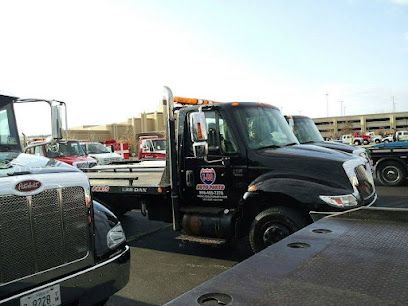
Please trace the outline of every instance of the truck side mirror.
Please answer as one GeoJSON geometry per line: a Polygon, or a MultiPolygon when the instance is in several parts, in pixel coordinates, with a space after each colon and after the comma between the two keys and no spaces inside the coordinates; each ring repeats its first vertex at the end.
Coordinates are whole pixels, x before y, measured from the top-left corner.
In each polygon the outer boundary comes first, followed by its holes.
{"type": "Polygon", "coordinates": [[[52,103],[51,107],[51,111],[52,131],[52,138],[55,139],[61,139],[63,138],[62,125],[62,116],[61,118],[62,109],[61,111],[62,105],[59,103],[52,103]]]}
{"type": "Polygon", "coordinates": [[[190,120],[191,138],[194,143],[199,142],[206,142],[208,138],[207,127],[206,119],[204,113],[200,111],[199,112],[195,112],[190,114],[190,120]]]}
{"type": "Polygon", "coordinates": [[[193,143],[193,153],[196,158],[201,158],[201,157],[205,158],[208,154],[208,145],[207,141],[208,137],[206,119],[204,114],[201,110],[190,114],[190,127],[191,139],[193,143]]]}
{"type": "Polygon", "coordinates": [[[197,158],[206,158],[208,154],[208,143],[204,141],[205,142],[197,142],[193,143],[193,149],[194,157],[197,158]]]}

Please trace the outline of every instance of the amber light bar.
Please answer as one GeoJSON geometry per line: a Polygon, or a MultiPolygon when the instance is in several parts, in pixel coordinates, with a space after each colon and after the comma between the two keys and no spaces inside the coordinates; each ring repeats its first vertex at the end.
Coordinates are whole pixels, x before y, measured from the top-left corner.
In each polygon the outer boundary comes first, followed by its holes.
{"type": "Polygon", "coordinates": [[[173,99],[174,103],[176,103],[188,105],[208,105],[217,104],[218,102],[213,101],[209,100],[199,99],[193,98],[181,97],[175,96],[173,99]]]}

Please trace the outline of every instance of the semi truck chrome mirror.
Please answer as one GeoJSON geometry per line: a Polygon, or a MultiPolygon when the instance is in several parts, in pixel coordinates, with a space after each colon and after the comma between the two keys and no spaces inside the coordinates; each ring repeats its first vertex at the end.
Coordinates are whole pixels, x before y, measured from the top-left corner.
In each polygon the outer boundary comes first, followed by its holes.
{"type": "Polygon", "coordinates": [[[62,119],[61,115],[62,111],[61,109],[62,107],[61,103],[56,102],[52,102],[54,103],[51,103],[51,110],[52,130],[52,138],[55,139],[61,139],[63,138],[62,119]]]}
{"type": "Polygon", "coordinates": [[[197,158],[206,158],[208,154],[208,146],[207,142],[203,141],[205,142],[197,142],[193,143],[193,149],[194,157],[197,158]]]}
{"type": "Polygon", "coordinates": [[[200,142],[207,141],[208,137],[206,119],[204,114],[202,111],[198,111],[190,114],[190,124],[191,138],[193,142],[200,142]]]}

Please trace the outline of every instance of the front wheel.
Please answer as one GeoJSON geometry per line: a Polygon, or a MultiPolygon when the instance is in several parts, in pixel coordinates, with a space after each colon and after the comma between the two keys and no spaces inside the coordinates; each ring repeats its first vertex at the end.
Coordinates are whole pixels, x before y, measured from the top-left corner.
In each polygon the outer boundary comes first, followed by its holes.
{"type": "Polygon", "coordinates": [[[361,142],[359,140],[355,140],[354,143],[354,145],[361,145],[361,142]]]}
{"type": "Polygon", "coordinates": [[[378,139],[376,139],[375,142],[377,144],[379,144],[381,141],[378,139]]]}
{"type": "Polygon", "coordinates": [[[370,144],[369,143],[369,141],[367,140],[363,140],[363,144],[366,145],[370,144]]]}
{"type": "Polygon", "coordinates": [[[382,142],[387,143],[389,143],[389,141],[390,140],[386,139],[382,142]]]}
{"type": "Polygon", "coordinates": [[[388,186],[397,186],[401,184],[404,180],[407,174],[401,163],[396,162],[392,161],[387,161],[382,163],[381,163],[378,168],[377,173],[378,178],[383,185],[388,186]]]}
{"type": "Polygon", "coordinates": [[[273,207],[263,211],[256,216],[250,229],[249,238],[251,248],[254,253],[258,252],[271,245],[281,240],[300,229],[308,224],[307,220],[298,212],[293,209],[285,207],[273,207]]]}

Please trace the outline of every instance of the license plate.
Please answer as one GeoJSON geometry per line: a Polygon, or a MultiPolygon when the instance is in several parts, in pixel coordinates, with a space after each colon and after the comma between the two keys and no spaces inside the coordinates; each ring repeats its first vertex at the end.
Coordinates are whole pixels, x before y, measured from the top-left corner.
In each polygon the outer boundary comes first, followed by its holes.
{"type": "Polygon", "coordinates": [[[29,295],[25,296],[20,299],[20,306],[56,306],[61,305],[61,300],[60,285],[54,285],[54,286],[46,288],[42,290],[33,293],[29,295]]]}

